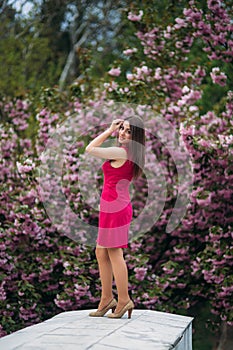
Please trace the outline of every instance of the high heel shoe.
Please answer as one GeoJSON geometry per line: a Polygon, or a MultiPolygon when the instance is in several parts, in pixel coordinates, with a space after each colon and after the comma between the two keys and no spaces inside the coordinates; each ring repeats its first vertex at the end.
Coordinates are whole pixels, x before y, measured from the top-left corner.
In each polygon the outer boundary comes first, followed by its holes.
{"type": "Polygon", "coordinates": [[[112,312],[114,312],[116,308],[117,304],[117,302],[114,297],[110,302],[110,303],[105,306],[105,307],[100,310],[99,310],[89,313],[89,316],[94,317],[101,317],[105,315],[108,310],[112,309],[112,312]]]}
{"type": "Polygon", "coordinates": [[[107,317],[112,318],[120,318],[124,315],[127,310],[128,312],[128,319],[132,318],[131,317],[132,312],[134,308],[134,304],[132,300],[131,300],[119,311],[121,312],[116,313],[112,313],[107,315],[107,317]]]}

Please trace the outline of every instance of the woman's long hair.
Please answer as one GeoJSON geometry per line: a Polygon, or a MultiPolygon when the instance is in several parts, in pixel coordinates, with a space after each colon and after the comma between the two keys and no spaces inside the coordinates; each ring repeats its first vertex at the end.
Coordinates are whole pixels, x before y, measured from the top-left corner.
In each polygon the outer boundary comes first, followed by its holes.
{"type": "Polygon", "coordinates": [[[129,122],[130,126],[131,134],[131,141],[129,144],[129,153],[131,157],[132,162],[134,163],[133,174],[133,178],[136,179],[142,175],[144,167],[145,161],[145,132],[144,123],[142,119],[138,116],[136,115],[124,119],[124,120],[129,122]]]}

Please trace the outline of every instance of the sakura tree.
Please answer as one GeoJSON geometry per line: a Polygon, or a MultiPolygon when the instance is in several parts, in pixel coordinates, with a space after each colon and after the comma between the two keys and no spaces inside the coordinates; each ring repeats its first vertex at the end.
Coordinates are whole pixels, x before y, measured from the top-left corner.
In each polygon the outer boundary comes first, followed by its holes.
{"type": "MultiPolygon", "coordinates": [[[[157,179],[151,192],[155,193],[162,181],[165,190],[162,197],[166,197],[161,212],[150,211],[154,223],[132,241],[126,254],[129,270],[130,290],[136,306],[165,311],[189,313],[190,308],[202,301],[209,301],[211,312],[217,320],[232,324],[232,207],[233,185],[232,152],[233,148],[232,95],[232,10],[228,1],[216,1],[203,2],[191,1],[177,8],[174,17],[163,11],[160,17],[153,2],[150,6],[132,7],[127,15],[135,29],[134,45],[130,47],[127,42],[121,58],[112,64],[102,83],[90,88],[88,81],[75,82],[65,97],[54,89],[44,91],[37,102],[33,99],[9,101],[1,100],[1,117],[0,142],[2,155],[0,163],[1,171],[1,257],[0,304],[3,311],[1,334],[5,334],[24,326],[35,323],[60,311],[88,307],[98,300],[98,274],[93,248],[77,243],[73,235],[76,229],[72,218],[68,214],[60,227],[53,225],[44,205],[51,185],[55,194],[60,185],[53,173],[44,178],[45,198],[40,198],[38,191],[38,170],[46,157],[48,164],[54,164],[55,156],[52,152],[43,155],[51,136],[69,119],[74,123],[68,136],[63,130],[69,146],[64,151],[64,164],[61,181],[65,201],[82,221],[93,226],[97,225],[98,212],[90,207],[95,206],[94,199],[85,203],[79,184],[84,184],[87,190],[92,184],[82,164],[85,143],[112,121],[114,104],[124,104],[126,114],[131,108],[145,119],[147,136],[147,171],[157,179]],[[180,190],[178,178],[178,163],[170,151],[169,142],[173,129],[181,137],[190,156],[193,170],[192,191],[185,218],[172,230],[168,231],[167,226],[180,190]],[[159,119],[172,128],[160,130],[162,126],[159,119]],[[90,136],[87,125],[95,125],[90,136]],[[98,112],[103,112],[103,120],[98,112]],[[69,144],[70,134],[73,138],[69,144]]],[[[145,209],[148,196],[148,178],[146,170],[144,176],[134,184],[133,200],[135,218],[145,209]]],[[[62,208],[60,197],[54,201],[54,209],[62,208]]],[[[98,172],[95,179],[97,188],[101,188],[101,178],[98,172]]]]}

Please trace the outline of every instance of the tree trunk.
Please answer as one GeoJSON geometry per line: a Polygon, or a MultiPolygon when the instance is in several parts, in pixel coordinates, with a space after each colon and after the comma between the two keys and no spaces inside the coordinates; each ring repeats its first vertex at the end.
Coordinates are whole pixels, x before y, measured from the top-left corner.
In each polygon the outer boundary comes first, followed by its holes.
{"type": "MultiPolygon", "coordinates": [[[[65,66],[61,74],[59,81],[59,87],[60,91],[62,91],[69,76],[74,74],[71,74],[72,70],[75,71],[75,63],[76,57],[78,50],[87,39],[89,34],[89,30],[85,24],[86,28],[82,35],[77,42],[72,41],[78,36],[85,26],[81,25],[76,31],[71,33],[72,42],[73,42],[73,46],[67,58],[65,66]]],[[[75,27],[74,25],[73,28],[75,27]]]]}
{"type": "Polygon", "coordinates": [[[220,338],[216,347],[215,350],[232,350],[233,348],[233,328],[228,326],[227,327],[227,323],[223,321],[221,327],[221,329],[220,338]]]}

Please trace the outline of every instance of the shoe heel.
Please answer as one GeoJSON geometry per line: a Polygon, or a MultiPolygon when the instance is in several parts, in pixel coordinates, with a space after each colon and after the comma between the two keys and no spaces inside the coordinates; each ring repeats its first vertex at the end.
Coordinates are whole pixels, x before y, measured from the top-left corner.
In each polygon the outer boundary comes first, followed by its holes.
{"type": "Polygon", "coordinates": [[[116,309],[116,306],[112,308],[112,313],[114,313],[116,309]]]}
{"type": "Polygon", "coordinates": [[[128,319],[131,319],[131,315],[133,310],[133,308],[132,308],[128,310],[128,319]]]}

